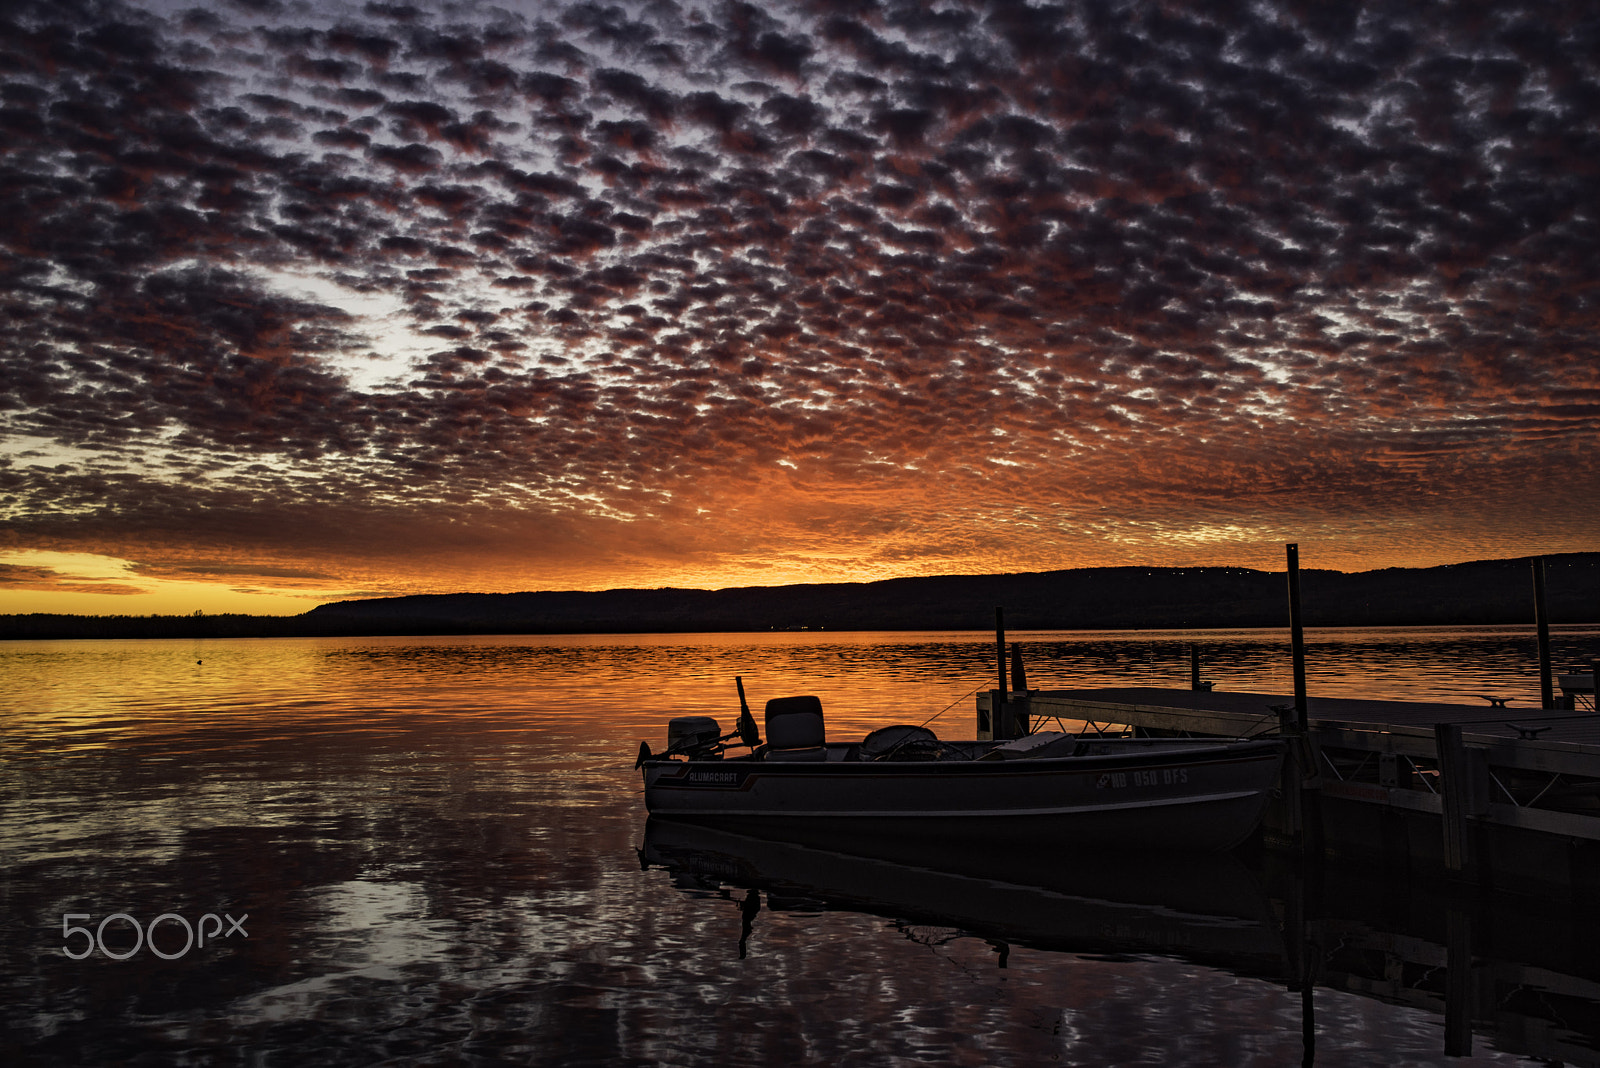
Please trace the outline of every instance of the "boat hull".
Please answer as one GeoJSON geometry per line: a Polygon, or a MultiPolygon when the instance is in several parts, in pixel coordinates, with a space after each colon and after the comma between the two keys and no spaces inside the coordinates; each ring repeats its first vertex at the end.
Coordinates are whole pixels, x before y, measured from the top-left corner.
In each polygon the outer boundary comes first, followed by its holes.
{"type": "Polygon", "coordinates": [[[1134,848],[1222,851],[1240,843],[1258,827],[1273,789],[1279,785],[1283,749],[1277,741],[1158,747],[1130,746],[1127,752],[1045,759],[893,762],[647,761],[643,765],[646,806],[654,816],[710,822],[747,833],[830,840],[843,836],[887,836],[938,841],[999,839],[1134,848]]]}

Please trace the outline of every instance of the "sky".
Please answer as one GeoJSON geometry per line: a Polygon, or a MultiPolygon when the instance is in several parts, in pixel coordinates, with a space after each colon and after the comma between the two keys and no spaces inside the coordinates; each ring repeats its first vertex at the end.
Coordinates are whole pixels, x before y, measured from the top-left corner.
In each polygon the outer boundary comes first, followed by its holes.
{"type": "Polygon", "coordinates": [[[0,612],[300,612],[326,600],[425,592],[737,586],[1126,565],[1283,567],[1285,542],[1299,543],[1302,566],[1353,570],[1600,549],[1600,10],[1566,3],[1063,3],[972,2],[340,3],[11,0],[0,17],[0,612]]]}

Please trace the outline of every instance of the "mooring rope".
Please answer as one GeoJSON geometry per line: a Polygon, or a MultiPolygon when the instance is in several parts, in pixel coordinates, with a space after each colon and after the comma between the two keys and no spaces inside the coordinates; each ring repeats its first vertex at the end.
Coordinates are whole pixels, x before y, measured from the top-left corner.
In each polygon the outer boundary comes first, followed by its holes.
{"type": "Polygon", "coordinates": [[[979,686],[958,697],[917,726],[921,727],[925,727],[930,723],[941,716],[962,701],[974,695],[985,687],[979,686]]]}
{"type": "Polygon", "coordinates": [[[1282,729],[1282,723],[1275,709],[1273,712],[1261,714],[1261,724],[1238,737],[1242,740],[1251,740],[1282,729]]]}

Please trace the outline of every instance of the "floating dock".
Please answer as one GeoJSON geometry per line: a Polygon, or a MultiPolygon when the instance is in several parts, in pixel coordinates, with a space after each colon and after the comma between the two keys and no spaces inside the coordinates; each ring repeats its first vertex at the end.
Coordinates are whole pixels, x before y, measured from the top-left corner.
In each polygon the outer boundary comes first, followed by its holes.
{"type": "Polygon", "coordinates": [[[1269,843],[1306,843],[1333,855],[1378,855],[1388,864],[1406,863],[1420,874],[1433,868],[1510,889],[1522,884],[1600,886],[1600,720],[1582,694],[1585,677],[1570,679],[1579,706],[1573,710],[1307,697],[1305,727],[1296,724],[1294,696],[1187,689],[1131,688],[1013,691],[997,702],[998,690],[978,696],[979,730],[995,722],[992,709],[1039,729],[1050,729],[1051,721],[1129,728],[1142,735],[1226,738],[1277,735],[1290,739],[1292,755],[1282,797],[1267,821],[1269,843]]]}

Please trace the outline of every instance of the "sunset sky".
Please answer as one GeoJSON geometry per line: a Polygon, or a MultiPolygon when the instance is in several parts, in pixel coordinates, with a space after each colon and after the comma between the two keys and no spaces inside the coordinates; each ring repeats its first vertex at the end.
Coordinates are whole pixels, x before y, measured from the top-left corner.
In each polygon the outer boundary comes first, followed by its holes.
{"type": "Polygon", "coordinates": [[[1299,541],[1303,565],[1353,570],[1600,548],[1600,12],[1575,4],[791,3],[140,3],[20,0],[0,11],[0,612],[299,612],[325,600],[419,592],[753,585],[1122,564],[1283,566],[1282,542],[1299,541]]]}

